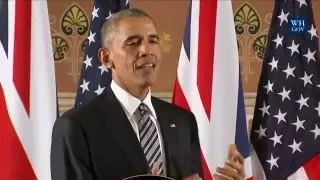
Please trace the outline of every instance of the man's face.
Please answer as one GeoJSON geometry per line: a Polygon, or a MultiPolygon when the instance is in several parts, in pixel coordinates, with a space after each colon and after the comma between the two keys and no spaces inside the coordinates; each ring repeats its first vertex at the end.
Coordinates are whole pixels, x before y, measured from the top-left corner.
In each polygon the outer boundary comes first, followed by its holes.
{"type": "Polygon", "coordinates": [[[159,37],[157,33],[156,28],[153,22],[149,18],[145,17],[126,17],[119,21],[116,27],[114,38],[108,46],[108,61],[113,63],[113,73],[115,79],[120,83],[126,86],[133,87],[144,87],[151,86],[155,82],[161,59],[161,53],[159,45],[159,37]]]}

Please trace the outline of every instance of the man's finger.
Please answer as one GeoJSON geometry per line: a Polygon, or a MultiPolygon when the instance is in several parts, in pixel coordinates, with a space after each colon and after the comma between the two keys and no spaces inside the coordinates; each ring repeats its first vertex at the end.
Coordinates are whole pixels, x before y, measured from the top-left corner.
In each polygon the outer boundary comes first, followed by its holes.
{"type": "Polygon", "coordinates": [[[241,165],[242,164],[244,163],[244,158],[240,153],[237,148],[235,144],[231,144],[229,147],[228,158],[230,161],[239,161],[241,165]]]}
{"type": "Polygon", "coordinates": [[[159,169],[157,165],[155,164],[154,163],[152,170],[151,168],[152,175],[158,175],[159,171],[159,169]]]}
{"type": "Polygon", "coordinates": [[[236,171],[225,168],[222,168],[218,167],[217,169],[217,173],[218,173],[225,176],[233,178],[235,180],[242,180],[242,178],[236,171]]]}
{"type": "Polygon", "coordinates": [[[241,152],[237,152],[237,153],[235,157],[236,160],[239,161],[240,164],[244,164],[244,157],[239,153],[241,152]]]}
{"type": "Polygon", "coordinates": [[[218,167],[217,170],[217,172],[223,175],[230,177],[237,177],[238,175],[236,171],[231,169],[218,167]]]}
{"type": "Polygon", "coordinates": [[[226,163],[225,162],[224,168],[235,171],[236,172],[238,172],[238,170],[234,168],[234,167],[229,165],[226,163]]]}
{"type": "Polygon", "coordinates": [[[228,158],[229,160],[233,160],[234,154],[234,153],[236,150],[236,145],[234,144],[230,144],[228,150],[228,158]]]}
{"type": "Polygon", "coordinates": [[[226,161],[225,165],[227,169],[230,169],[236,172],[242,176],[243,177],[245,177],[243,166],[237,162],[234,162],[226,161]]]}
{"type": "Polygon", "coordinates": [[[225,163],[226,166],[232,168],[232,169],[236,169],[238,171],[242,169],[242,167],[240,163],[236,162],[232,162],[227,160],[225,163]]]}
{"type": "Polygon", "coordinates": [[[220,174],[214,173],[213,176],[215,180],[235,180],[233,178],[220,174]]]}

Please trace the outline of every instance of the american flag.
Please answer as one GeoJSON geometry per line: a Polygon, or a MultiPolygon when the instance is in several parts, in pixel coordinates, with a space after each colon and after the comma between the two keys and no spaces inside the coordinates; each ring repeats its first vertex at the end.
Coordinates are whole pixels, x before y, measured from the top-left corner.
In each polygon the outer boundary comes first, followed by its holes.
{"type": "Polygon", "coordinates": [[[280,179],[297,180],[320,180],[320,174],[320,89],[320,62],[318,42],[318,37],[314,20],[313,15],[311,0],[279,0],[275,2],[272,20],[268,37],[268,43],[265,54],[257,94],[256,107],[255,107],[251,139],[257,158],[256,164],[253,164],[256,179],[265,179],[276,180],[280,179]]]}
{"type": "Polygon", "coordinates": [[[50,158],[51,136],[53,125],[57,117],[57,106],[56,87],[53,52],[47,2],[46,0],[5,0],[0,2],[0,179],[3,180],[51,180],[50,165],[50,158]]]}
{"type": "Polygon", "coordinates": [[[75,104],[76,107],[89,101],[95,96],[100,95],[104,90],[111,82],[111,73],[100,61],[98,57],[98,50],[102,47],[101,40],[100,32],[102,27],[104,23],[112,14],[129,7],[129,0],[94,0],[90,27],[89,34],[87,38],[87,45],[85,49],[84,59],[78,87],[76,99],[75,104]]]}
{"type": "Polygon", "coordinates": [[[205,180],[212,180],[217,167],[223,167],[226,160],[227,160],[228,148],[230,144],[236,144],[240,152],[245,158],[245,167],[246,179],[252,178],[252,172],[246,121],[244,102],[240,73],[238,51],[231,0],[190,0],[190,5],[180,55],[177,72],[177,77],[174,90],[173,103],[190,111],[195,115],[197,121],[202,155],[202,167],[205,180]]]}

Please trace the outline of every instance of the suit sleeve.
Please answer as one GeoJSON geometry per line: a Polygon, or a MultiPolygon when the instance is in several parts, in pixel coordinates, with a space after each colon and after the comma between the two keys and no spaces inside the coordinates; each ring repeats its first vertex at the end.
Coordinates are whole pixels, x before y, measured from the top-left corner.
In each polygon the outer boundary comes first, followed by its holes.
{"type": "Polygon", "coordinates": [[[52,180],[95,180],[95,178],[90,167],[90,163],[89,152],[85,137],[79,125],[75,121],[68,118],[59,118],[55,123],[52,134],[51,155],[51,172],[52,180]]]}
{"type": "Polygon", "coordinates": [[[191,142],[192,158],[192,162],[195,169],[197,169],[197,171],[200,177],[203,178],[203,172],[201,162],[201,151],[198,132],[198,127],[197,122],[193,113],[191,113],[191,117],[189,123],[190,121],[191,135],[191,142]]]}

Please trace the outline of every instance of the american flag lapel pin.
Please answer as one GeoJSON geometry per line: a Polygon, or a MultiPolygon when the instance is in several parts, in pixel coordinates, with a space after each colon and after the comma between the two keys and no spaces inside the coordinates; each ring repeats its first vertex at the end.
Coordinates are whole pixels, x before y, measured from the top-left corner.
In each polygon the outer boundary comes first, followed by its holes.
{"type": "Polygon", "coordinates": [[[177,126],[174,124],[170,124],[171,129],[172,128],[175,128],[177,126]]]}

